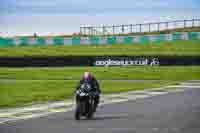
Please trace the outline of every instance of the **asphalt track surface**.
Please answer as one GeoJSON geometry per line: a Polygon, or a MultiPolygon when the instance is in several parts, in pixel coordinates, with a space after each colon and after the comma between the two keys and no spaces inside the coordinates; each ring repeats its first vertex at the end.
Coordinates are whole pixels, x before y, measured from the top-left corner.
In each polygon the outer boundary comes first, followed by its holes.
{"type": "Polygon", "coordinates": [[[75,113],[71,112],[59,113],[40,118],[35,118],[26,120],[22,120],[0,124],[0,133],[94,133],[92,132],[99,133],[200,133],[200,88],[192,89],[190,88],[183,92],[170,93],[165,95],[160,95],[138,100],[112,104],[103,106],[99,108],[96,114],[92,120],[85,120],[75,121],[73,117],[75,113]]]}

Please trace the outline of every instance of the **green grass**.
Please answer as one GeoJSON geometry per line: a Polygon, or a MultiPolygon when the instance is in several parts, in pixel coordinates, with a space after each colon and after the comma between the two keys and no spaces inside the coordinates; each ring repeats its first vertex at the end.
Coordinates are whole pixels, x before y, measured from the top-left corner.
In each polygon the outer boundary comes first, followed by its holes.
{"type": "Polygon", "coordinates": [[[133,67],[107,67],[109,68],[103,67],[68,67],[46,68],[0,68],[0,80],[3,79],[21,79],[28,80],[26,79],[35,80],[56,80],[71,79],[76,80],[80,79],[84,71],[90,71],[95,74],[98,79],[102,79],[106,80],[113,79],[137,79],[164,80],[195,80],[200,79],[200,67],[198,66],[171,66],[169,67],[165,66],[159,67],[161,66],[135,66],[133,67]]]}
{"type": "Polygon", "coordinates": [[[0,108],[5,107],[12,107],[48,101],[61,100],[72,97],[74,89],[76,86],[78,81],[81,77],[84,71],[89,71],[93,72],[99,81],[102,89],[103,93],[110,93],[127,91],[134,90],[139,90],[151,88],[155,88],[171,84],[175,84],[181,81],[186,80],[200,80],[200,66],[186,66],[188,67],[180,66],[162,67],[156,66],[152,67],[148,66],[141,66],[139,67],[111,67],[107,68],[101,67],[68,67],[46,68],[0,68],[0,108]],[[155,80],[160,80],[155,82],[150,81],[146,82],[137,82],[139,83],[124,81],[111,81],[111,79],[115,79],[140,80],[144,79],[155,80]]]}
{"type": "MultiPolygon", "coordinates": [[[[29,105],[35,103],[39,103],[47,101],[62,100],[66,99],[67,98],[72,98],[74,90],[76,86],[78,81],[70,80],[71,81],[61,80],[10,80],[0,80],[0,108],[21,106],[25,105],[29,105]]],[[[172,81],[164,81],[139,83],[129,82],[119,82],[105,81],[101,81],[101,86],[103,94],[108,93],[121,92],[133,90],[141,90],[151,88],[161,87],[162,86],[171,84],[175,84],[178,82],[172,81]]]]}
{"type": "Polygon", "coordinates": [[[177,41],[169,41],[153,43],[153,42],[145,44],[124,44],[102,45],[84,45],[62,46],[58,45],[46,46],[23,46],[5,47],[1,47],[0,50],[0,56],[8,57],[9,56],[16,56],[20,57],[27,56],[72,56],[70,55],[77,56],[81,56],[108,55],[121,55],[142,56],[147,55],[145,56],[155,55],[160,56],[158,55],[177,56],[184,56],[182,55],[189,56],[199,56],[200,54],[200,40],[192,40],[188,41],[181,40],[177,41]]]}

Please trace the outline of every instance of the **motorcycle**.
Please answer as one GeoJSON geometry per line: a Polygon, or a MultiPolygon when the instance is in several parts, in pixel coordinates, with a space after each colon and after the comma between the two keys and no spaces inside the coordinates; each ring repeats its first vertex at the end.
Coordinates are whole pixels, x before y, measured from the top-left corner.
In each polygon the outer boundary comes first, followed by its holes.
{"type": "Polygon", "coordinates": [[[76,120],[80,120],[80,117],[83,116],[89,119],[91,119],[92,118],[95,111],[95,105],[94,107],[95,102],[94,99],[94,95],[91,91],[92,88],[91,87],[89,84],[84,84],[79,87],[81,88],[76,91],[76,103],[75,114],[75,118],[76,120]]]}

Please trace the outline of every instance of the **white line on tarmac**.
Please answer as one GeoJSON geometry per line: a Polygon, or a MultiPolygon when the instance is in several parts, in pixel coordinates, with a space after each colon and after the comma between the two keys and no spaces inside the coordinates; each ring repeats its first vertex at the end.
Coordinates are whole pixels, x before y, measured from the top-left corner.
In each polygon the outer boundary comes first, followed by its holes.
{"type": "Polygon", "coordinates": [[[200,86],[200,83],[181,83],[181,85],[185,85],[188,86],[186,85],[193,86],[200,86]]]}
{"type": "Polygon", "coordinates": [[[171,85],[173,86],[168,86],[168,88],[195,88],[193,89],[197,88],[200,88],[200,86],[196,86],[186,85],[173,85],[175,86],[171,85]]]}
{"type": "Polygon", "coordinates": [[[168,94],[170,92],[149,92],[149,95],[159,95],[168,94]]]}
{"type": "MultiPolygon", "coordinates": [[[[133,100],[145,98],[157,95],[161,95],[169,93],[174,92],[184,91],[184,89],[172,89],[168,90],[167,88],[200,88],[200,86],[179,85],[173,85],[175,86],[167,86],[159,88],[154,88],[142,91],[135,91],[123,93],[104,96],[105,98],[103,102],[104,103],[100,103],[100,106],[107,104],[117,103],[124,102],[131,100],[133,100]],[[164,90],[162,89],[167,89],[166,92],[151,92],[151,90],[153,91],[160,90],[164,90]],[[123,98],[121,100],[119,97],[119,96],[123,98]],[[115,99],[116,96],[116,98],[118,97],[120,99],[115,99]],[[114,98],[112,99],[106,99],[108,98],[114,98]]],[[[53,104],[42,106],[44,107],[39,107],[25,108],[20,111],[20,109],[17,110],[17,112],[10,113],[4,113],[2,116],[5,115],[5,116],[8,115],[10,116],[14,114],[20,113],[24,113],[24,111],[34,111],[37,109],[44,109],[48,112],[39,114],[40,113],[34,114],[30,114],[23,117],[17,117],[12,119],[12,117],[6,120],[1,120],[0,123],[1,124],[9,121],[22,120],[33,118],[36,118],[48,116],[48,115],[57,113],[58,112],[65,112],[72,111],[75,107],[73,100],[69,102],[68,103],[64,102],[53,103],[53,104]],[[56,109],[54,108],[62,106],[66,106],[69,105],[67,109],[67,106],[66,109],[62,110],[56,109]]],[[[2,114],[3,112],[1,110],[2,114]]],[[[0,114],[1,115],[1,113],[0,114]]]]}

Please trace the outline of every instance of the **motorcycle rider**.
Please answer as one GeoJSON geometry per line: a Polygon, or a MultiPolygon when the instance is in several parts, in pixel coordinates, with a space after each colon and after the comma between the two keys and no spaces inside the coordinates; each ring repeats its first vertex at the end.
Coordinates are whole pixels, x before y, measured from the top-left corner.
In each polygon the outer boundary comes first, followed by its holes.
{"type": "Polygon", "coordinates": [[[92,89],[91,91],[92,91],[94,95],[94,99],[95,105],[94,111],[96,111],[96,109],[98,106],[101,92],[98,81],[96,79],[92,74],[93,73],[88,72],[84,72],[83,78],[81,79],[76,89],[77,90],[79,89],[82,84],[86,82],[87,83],[91,85],[92,89]]]}

